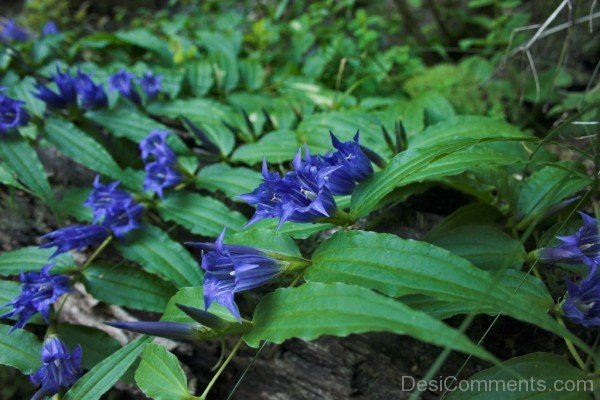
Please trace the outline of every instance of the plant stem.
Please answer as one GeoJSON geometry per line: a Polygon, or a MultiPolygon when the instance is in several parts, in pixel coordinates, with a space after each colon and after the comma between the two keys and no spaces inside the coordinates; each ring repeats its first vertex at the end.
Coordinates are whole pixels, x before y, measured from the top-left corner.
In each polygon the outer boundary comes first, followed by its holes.
{"type": "Polygon", "coordinates": [[[226,367],[233,358],[234,357],[243,341],[241,337],[237,342],[229,355],[215,374],[203,392],[200,397],[201,400],[206,400],[206,397],[213,386],[226,367]]]}
{"type": "Polygon", "coordinates": [[[113,237],[112,234],[105,239],[102,243],[86,261],[82,266],[79,272],[83,272],[91,263],[104,249],[111,241],[113,237]]]}
{"type": "MultiPolygon", "coordinates": [[[[564,340],[570,352],[581,370],[585,371],[586,367],[586,365],[581,358],[570,339],[563,337],[564,340]]],[[[561,315],[557,314],[556,318],[559,324],[564,328],[566,328],[566,327],[563,320],[561,315]]]]}

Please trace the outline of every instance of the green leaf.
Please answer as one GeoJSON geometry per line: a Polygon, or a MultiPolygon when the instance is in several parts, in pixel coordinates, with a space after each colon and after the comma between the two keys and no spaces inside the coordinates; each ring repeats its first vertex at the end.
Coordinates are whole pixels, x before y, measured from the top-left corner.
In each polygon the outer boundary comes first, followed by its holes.
{"type": "Polygon", "coordinates": [[[472,354],[486,360],[495,359],[488,352],[472,343],[466,336],[424,313],[413,310],[396,300],[376,293],[368,289],[339,283],[333,284],[309,283],[299,287],[279,289],[263,298],[257,307],[253,319],[253,329],[244,335],[244,339],[251,347],[257,347],[262,339],[277,344],[294,337],[306,340],[312,340],[323,335],[346,336],[353,333],[385,331],[408,335],[422,341],[472,354]]]}
{"type": "Polygon", "coordinates": [[[36,370],[41,364],[40,356],[41,354],[41,344],[35,335],[23,329],[17,329],[9,334],[10,326],[4,325],[0,325],[0,364],[10,366],[16,368],[25,374],[30,374],[36,370]]]}
{"type": "Polygon", "coordinates": [[[152,338],[148,337],[141,337],[131,342],[108,357],[94,367],[79,379],[71,389],[66,394],[63,400],[97,400],[112,387],[133,363],[142,351],[144,347],[147,343],[151,342],[152,338]]]}
{"type": "MultiPolygon", "coordinates": [[[[202,285],[197,287],[191,287],[181,288],[169,301],[161,319],[166,321],[188,323],[192,323],[197,322],[192,319],[180,309],[176,305],[180,304],[201,309],[205,308],[203,289],[202,285]]],[[[213,302],[208,310],[213,314],[219,317],[232,322],[237,322],[234,316],[230,313],[228,309],[215,302],[213,302]]]]}
{"type": "Polygon", "coordinates": [[[566,358],[558,355],[538,352],[514,358],[504,362],[501,366],[496,366],[477,373],[461,384],[466,390],[456,390],[451,393],[448,399],[455,400],[483,399],[488,400],[523,400],[535,398],[537,400],[573,400],[592,399],[591,392],[594,388],[594,381],[588,377],[584,372],[571,365],[566,358]],[[573,384],[573,390],[567,390],[565,384],[573,384]],[[515,373],[523,378],[515,380],[515,373]]]}
{"type": "Polygon", "coordinates": [[[124,257],[140,264],[148,272],[156,274],[173,283],[178,287],[202,285],[203,281],[199,266],[192,256],[179,243],[172,240],[167,234],[157,227],[150,225],[146,225],[142,228],[130,233],[121,241],[115,244],[124,257]]]}
{"type": "Polygon", "coordinates": [[[196,97],[201,97],[208,93],[214,84],[214,80],[211,64],[204,60],[198,60],[186,64],[186,79],[192,91],[196,97]]]}
{"type": "Polygon", "coordinates": [[[519,241],[512,238],[498,227],[493,225],[468,224],[448,230],[437,230],[429,234],[426,239],[430,243],[450,251],[468,260],[479,267],[486,270],[499,270],[507,268],[520,269],[527,255],[523,246],[519,241]]]}
{"type": "Polygon", "coordinates": [[[394,235],[360,231],[339,232],[319,246],[312,257],[312,266],[307,269],[305,277],[308,281],[327,282],[343,282],[367,287],[395,297],[407,294],[424,294],[441,300],[467,302],[491,306],[494,311],[504,313],[518,319],[538,325],[554,332],[561,331],[547,313],[553,305],[552,299],[546,291],[543,295],[518,291],[504,283],[500,277],[479,269],[464,259],[452,253],[424,242],[402,239],[394,235]]]}
{"type": "Polygon", "coordinates": [[[266,230],[277,231],[277,232],[288,235],[295,239],[306,239],[315,234],[322,231],[336,227],[335,225],[328,223],[307,223],[285,222],[281,228],[277,230],[279,220],[277,219],[265,219],[257,222],[249,227],[245,228],[245,231],[254,230],[266,230]]]}
{"type": "Polygon", "coordinates": [[[83,204],[89,196],[92,189],[88,187],[72,187],[64,190],[60,195],[60,200],[57,204],[57,208],[61,213],[75,217],[78,221],[89,222],[93,220],[93,213],[91,209],[83,204]]]}
{"type": "Polygon", "coordinates": [[[262,66],[259,61],[251,59],[246,60],[242,60],[239,64],[240,74],[244,82],[246,87],[250,90],[256,90],[262,87],[264,80],[264,70],[262,66]]]}
{"type": "Polygon", "coordinates": [[[0,183],[5,185],[15,187],[15,188],[27,190],[22,184],[18,182],[18,174],[11,169],[5,164],[0,164],[0,183]]]}
{"type": "Polygon", "coordinates": [[[123,31],[117,31],[114,35],[115,37],[124,42],[133,46],[140,47],[152,51],[161,57],[164,61],[171,62],[172,60],[172,56],[166,41],[153,33],[147,29],[133,29],[135,30],[123,31]]]}
{"type": "Polygon", "coordinates": [[[52,207],[56,203],[50,186],[47,180],[45,171],[43,166],[39,160],[36,152],[25,140],[17,135],[5,135],[0,146],[0,158],[5,162],[6,166],[16,173],[18,179],[32,192],[52,207]]]}
{"type": "Polygon", "coordinates": [[[297,245],[291,237],[281,232],[264,229],[252,229],[250,230],[244,230],[235,234],[226,236],[225,242],[229,244],[239,244],[254,247],[263,250],[296,257],[302,257],[297,245]]]}
{"type": "MultiPolygon", "coordinates": [[[[102,126],[115,136],[126,138],[138,144],[153,130],[170,131],[170,128],[136,111],[128,109],[117,108],[112,110],[105,110],[87,111],[86,117],[102,126]]],[[[166,140],[175,152],[180,153],[187,151],[187,148],[181,139],[176,134],[170,134],[166,140]]]]}
{"type": "Polygon", "coordinates": [[[187,379],[183,370],[179,364],[177,357],[168,351],[162,346],[151,343],[146,345],[141,357],[141,361],[135,375],[136,382],[142,391],[149,397],[155,400],[175,400],[196,399],[189,392],[187,385],[187,379]]]}
{"type": "Polygon", "coordinates": [[[46,136],[49,142],[53,144],[57,149],[68,157],[81,164],[91,169],[114,179],[120,179],[126,186],[137,188],[139,183],[123,171],[104,147],[94,139],[78,128],[70,122],[57,118],[50,118],[46,121],[45,128],[46,136]]]}
{"type": "Polygon", "coordinates": [[[7,90],[7,94],[12,97],[19,100],[24,101],[28,112],[38,117],[43,117],[44,112],[46,107],[44,102],[33,95],[36,92],[35,87],[36,80],[32,77],[28,76],[15,85],[10,86],[7,90]]]}
{"type": "Polygon", "coordinates": [[[161,215],[164,219],[178,223],[189,229],[193,233],[210,237],[216,237],[225,226],[231,231],[238,231],[247,221],[243,215],[236,211],[232,211],[222,203],[212,198],[192,193],[179,192],[177,193],[172,193],[159,203],[158,208],[161,215]]]}
{"type": "Polygon", "coordinates": [[[154,67],[153,72],[157,75],[162,75],[161,86],[161,92],[166,93],[170,98],[174,98],[178,96],[181,90],[181,89],[185,75],[185,71],[182,69],[178,69],[159,67],[154,67]]]}
{"type": "MultiPolygon", "coordinates": [[[[34,246],[29,246],[0,254],[0,276],[16,275],[21,272],[34,271],[38,271],[47,263],[49,258],[54,251],[54,248],[44,249],[34,246]]],[[[57,265],[50,271],[53,273],[63,272],[75,266],[75,262],[69,253],[64,253],[50,260],[57,265]]]]}
{"type": "Polygon", "coordinates": [[[21,283],[13,281],[0,280],[0,315],[1,315],[9,311],[11,307],[8,303],[20,293],[21,289],[21,283]]]}
{"type": "Polygon", "coordinates": [[[260,163],[265,158],[271,164],[281,163],[292,160],[301,145],[294,131],[285,129],[271,132],[265,135],[256,143],[245,144],[236,149],[232,156],[232,161],[238,161],[243,162],[249,165],[254,165],[260,163]]]}
{"type": "Polygon", "coordinates": [[[234,135],[223,123],[223,121],[231,122],[231,118],[234,113],[230,107],[212,100],[195,98],[197,99],[177,100],[166,102],[154,102],[147,107],[147,111],[152,114],[166,117],[172,119],[176,119],[181,116],[185,116],[206,133],[209,138],[221,149],[223,155],[228,155],[233,148],[235,141],[234,135]]]}
{"type": "Polygon", "coordinates": [[[175,288],[158,277],[133,268],[122,265],[92,264],[84,272],[84,283],[88,292],[97,299],[107,303],[135,309],[158,312],[163,312],[168,300],[175,292],[175,288]]]}
{"type": "MultiPolygon", "coordinates": [[[[421,181],[431,178],[457,174],[475,165],[486,162],[489,152],[469,150],[473,146],[484,141],[505,140],[525,140],[526,138],[517,137],[513,138],[502,138],[483,138],[452,140],[451,142],[438,144],[434,147],[418,147],[404,151],[393,158],[387,168],[376,173],[370,178],[359,184],[353,193],[351,204],[351,214],[356,218],[367,214],[376,207],[379,202],[388,194],[397,187],[404,186],[417,181],[421,181]],[[454,154],[458,154],[450,159],[450,166],[443,159],[454,154]],[[465,151],[458,155],[459,150],[465,151]]],[[[512,162],[512,158],[506,158],[500,155],[499,162],[505,161],[512,162]]]]}
{"type": "Polygon", "coordinates": [[[121,348],[119,342],[101,330],[87,326],[62,323],[56,326],[56,332],[67,345],[71,349],[78,345],[82,347],[83,352],[82,363],[83,368],[87,369],[91,369],[100,362],[121,348]]]}
{"type": "Polygon", "coordinates": [[[196,180],[196,185],[200,188],[215,191],[219,190],[234,200],[239,201],[235,196],[253,191],[261,182],[262,178],[260,173],[244,167],[232,167],[226,164],[212,164],[201,169],[196,180]]]}

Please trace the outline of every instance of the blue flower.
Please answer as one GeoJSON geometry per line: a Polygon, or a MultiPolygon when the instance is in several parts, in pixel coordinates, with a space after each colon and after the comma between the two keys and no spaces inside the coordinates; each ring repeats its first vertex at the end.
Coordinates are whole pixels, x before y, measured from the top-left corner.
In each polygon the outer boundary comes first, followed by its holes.
{"type": "Polygon", "coordinates": [[[164,195],[163,190],[178,185],[182,179],[181,173],[174,169],[168,164],[156,161],[149,163],[145,166],[145,171],[146,173],[144,183],[144,190],[150,190],[158,194],[158,196],[162,199],[164,195]]]}
{"type": "Polygon", "coordinates": [[[65,109],[77,102],[77,82],[75,77],[71,76],[69,69],[64,73],[60,71],[59,67],[57,66],[55,74],[51,77],[58,88],[58,93],[48,88],[47,86],[38,84],[36,85],[37,93],[33,93],[34,96],[45,102],[50,108],[59,109],[65,109]]]}
{"type": "Polygon", "coordinates": [[[584,225],[571,235],[562,237],[557,237],[562,243],[555,247],[544,249],[541,256],[541,260],[547,262],[560,262],[570,264],[586,264],[591,270],[590,275],[594,275],[600,260],[600,238],[596,219],[584,213],[580,212],[584,225]]]}
{"type": "Polygon", "coordinates": [[[80,99],[82,108],[86,110],[108,106],[108,101],[107,96],[101,84],[95,84],[90,75],[79,70],[75,79],[76,85],[76,89],[80,99]]]}
{"type": "Polygon", "coordinates": [[[104,218],[106,213],[107,209],[116,204],[122,203],[132,199],[130,194],[117,188],[121,182],[117,181],[107,184],[102,184],[99,175],[97,175],[94,180],[93,185],[93,189],[92,191],[84,203],[84,205],[92,209],[93,215],[93,222],[96,223],[104,218]]]}
{"type": "Polygon", "coordinates": [[[205,308],[208,309],[214,300],[224,306],[240,321],[241,317],[237,306],[234,300],[234,294],[240,292],[249,290],[260,286],[284,272],[287,263],[273,258],[264,252],[249,246],[223,244],[225,231],[224,229],[217,239],[215,243],[189,243],[193,246],[203,249],[201,266],[206,272],[204,279],[204,292],[205,308]]]}
{"type": "Polygon", "coordinates": [[[169,134],[167,131],[153,130],[148,135],[148,136],[141,141],[139,146],[141,153],[141,158],[145,161],[152,157],[157,161],[164,163],[171,164],[176,163],[176,155],[167,143],[166,139],[169,134]]]}
{"type": "Polygon", "coordinates": [[[132,73],[130,73],[123,69],[121,69],[116,73],[109,77],[109,89],[119,91],[121,94],[137,104],[141,104],[141,98],[136,90],[133,85],[133,78],[136,76],[132,73]]]}
{"type": "Polygon", "coordinates": [[[81,364],[82,358],[82,349],[78,344],[71,354],[63,341],[53,334],[44,341],[41,354],[42,365],[35,374],[31,374],[30,379],[33,384],[40,387],[31,400],[40,400],[58,393],[63,388],[67,388],[73,385],[79,378],[82,374],[81,364]]]}
{"type": "Polygon", "coordinates": [[[562,307],[564,314],[575,323],[580,324],[586,327],[600,327],[600,276],[595,275],[591,275],[577,284],[575,284],[567,280],[567,286],[568,294],[565,302],[562,307]]]}
{"type": "Polygon", "coordinates": [[[332,144],[337,151],[327,155],[324,158],[325,163],[332,166],[341,166],[329,176],[327,184],[329,188],[334,195],[347,195],[352,193],[357,183],[371,176],[374,172],[371,163],[369,159],[362,150],[359,143],[359,133],[357,132],[352,141],[344,142],[340,142],[331,131],[330,133],[332,144]]]}
{"type": "Polygon", "coordinates": [[[73,250],[81,250],[85,247],[100,243],[108,237],[108,232],[105,227],[97,225],[74,225],[61,228],[42,236],[42,238],[50,241],[39,246],[42,248],[58,247],[50,257],[51,258],[68,251],[73,250]]]}
{"type": "Polygon", "coordinates": [[[331,216],[336,210],[336,204],[332,194],[325,184],[327,176],[335,171],[335,167],[323,169],[302,163],[299,150],[293,162],[296,171],[286,173],[282,178],[279,174],[269,172],[265,159],[262,167],[263,182],[253,192],[237,196],[249,203],[257,206],[255,213],[247,225],[249,225],[266,218],[279,218],[279,228],[287,221],[302,222],[312,222],[322,218],[331,216]]]}
{"type": "Polygon", "coordinates": [[[5,133],[19,126],[23,126],[27,124],[29,120],[29,115],[23,107],[25,102],[13,99],[3,94],[4,88],[0,86],[0,134],[5,133]]]}
{"type": "Polygon", "coordinates": [[[104,220],[101,225],[111,230],[116,237],[122,237],[127,233],[137,228],[141,227],[141,218],[143,214],[143,206],[137,203],[132,198],[126,201],[110,205],[106,210],[104,220]]]}
{"type": "Polygon", "coordinates": [[[20,280],[23,284],[21,288],[21,293],[6,305],[12,305],[13,310],[0,316],[0,318],[16,317],[17,321],[11,330],[24,327],[27,323],[39,311],[47,324],[49,321],[51,306],[64,294],[70,291],[70,284],[68,276],[58,275],[50,275],[49,271],[55,264],[48,264],[43,266],[40,272],[34,271],[20,274],[20,280]]]}
{"type": "Polygon", "coordinates": [[[11,19],[6,22],[0,24],[1,29],[0,32],[0,40],[5,43],[12,41],[24,41],[28,40],[30,36],[27,31],[18,25],[14,20],[15,19],[11,19]]]}
{"type": "Polygon", "coordinates": [[[162,75],[154,75],[151,71],[147,71],[142,77],[138,79],[140,85],[146,94],[149,99],[153,98],[161,91],[162,87],[161,80],[162,82],[162,75]]]}
{"type": "Polygon", "coordinates": [[[42,35],[45,36],[58,34],[60,33],[57,26],[54,21],[47,21],[43,28],[42,29],[42,35]]]}

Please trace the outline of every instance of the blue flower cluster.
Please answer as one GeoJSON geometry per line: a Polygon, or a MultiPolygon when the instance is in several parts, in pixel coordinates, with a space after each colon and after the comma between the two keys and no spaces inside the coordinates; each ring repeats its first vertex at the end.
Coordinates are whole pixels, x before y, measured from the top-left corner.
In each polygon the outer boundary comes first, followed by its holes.
{"type": "Polygon", "coordinates": [[[223,243],[225,232],[225,228],[214,243],[187,243],[192,246],[203,250],[201,266],[206,272],[204,279],[204,294],[205,306],[207,310],[214,301],[224,306],[240,321],[241,319],[239,311],[234,299],[235,293],[253,289],[262,285],[284,272],[287,263],[270,257],[267,253],[252,247],[240,245],[231,245],[223,243]]]}
{"type": "Polygon", "coordinates": [[[79,98],[81,108],[85,110],[104,107],[108,106],[108,99],[106,93],[101,85],[94,82],[90,75],[79,70],[75,76],[71,75],[70,70],[63,72],[57,66],[56,73],[51,76],[51,79],[58,89],[58,93],[45,85],[37,84],[34,96],[45,102],[49,108],[56,109],[66,109],[77,104],[79,98]]]}
{"type": "Polygon", "coordinates": [[[29,114],[23,107],[24,103],[23,101],[17,100],[3,94],[5,88],[0,85],[0,134],[4,134],[20,126],[26,125],[29,121],[29,114]]]}
{"type": "Polygon", "coordinates": [[[359,144],[359,137],[358,132],[352,141],[342,143],[331,133],[332,142],[337,151],[329,153],[324,156],[314,156],[309,154],[307,149],[304,160],[299,149],[293,161],[294,170],[286,173],[282,178],[278,173],[269,172],[264,159],[262,171],[263,181],[253,192],[238,196],[249,204],[256,205],[256,212],[247,225],[249,225],[266,218],[279,218],[279,228],[287,221],[300,222],[311,222],[331,216],[336,212],[337,206],[334,199],[334,195],[350,195],[358,183],[373,174],[373,169],[370,161],[362,150],[359,144]]]}
{"type": "Polygon", "coordinates": [[[73,385],[79,378],[82,374],[81,364],[82,358],[82,350],[80,346],[76,346],[71,353],[64,342],[55,335],[51,335],[45,341],[42,347],[41,356],[42,365],[35,373],[30,376],[31,383],[40,387],[31,400],[38,400],[55,395],[63,388],[67,388],[73,385]]]}
{"type": "Polygon", "coordinates": [[[140,227],[143,207],[135,201],[129,193],[118,189],[119,182],[117,181],[105,185],[100,182],[98,175],[93,183],[93,190],[84,204],[93,210],[93,224],[68,226],[46,234],[41,238],[50,240],[39,247],[46,248],[57,247],[51,258],[71,250],[80,250],[88,246],[100,243],[107,238],[111,231],[117,237],[121,237],[130,231],[140,227]]]}
{"type": "MultiPolygon", "coordinates": [[[[121,69],[109,77],[109,89],[116,91],[136,104],[141,104],[141,97],[134,85],[134,81],[136,80],[135,74],[128,72],[124,69],[121,69]]],[[[139,78],[136,79],[148,99],[154,99],[162,89],[162,75],[155,75],[150,71],[148,71],[139,78]]]]}
{"type": "Polygon", "coordinates": [[[11,329],[11,332],[18,328],[23,328],[34,315],[39,312],[47,323],[49,322],[50,310],[52,305],[64,294],[70,291],[70,284],[68,276],[58,275],[52,275],[49,273],[54,264],[48,264],[42,267],[41,271],[33,271],[20,274],[20,282],[22,283],[21,292],[16,298],[2,306],[12,305],[13,309],[11,311],[0,316],[0,318],[7,318],[14,317],[18,319],[11,329]]]}
{"type": "MultiPolygon", "coordinates": [[[[4,43],[8,43],[14,41],[25,41],[30,40],[31,36],[28,31],[23,28],[16,23],[14,19],[9,19],[9,20],[0,24],[0,41],[4,43]]],[[[41,32],[42,36],[47,36],[54,35],[60,33],[56,24],[52,21],[47,21],[43,28],[41,32]]]]}
{"type": "Polygon", "coordinates": [[[583,220],[583,226],[571,235],[558,238],[562,243],[555,247],[544,249],[540,257],[542,261],[549,262],[571,264],[586,264],[589,269],[587,276],[576,284],[567,279],[567,297],[562,307],[564,315],[573,321],[586,327],[600,327],[600,276],[596,273],[600,262],[600,238],[596,219],[584,213],[580,213],[583,220]]]}
{"type": "Polygon", "coordinates": [[[141,141],[139,147],[141,156],[145,163],[145,170],[146,174],[144,182],[144,190],[150,190],[157,194],[161,198],[163,198],[165,189],[175,186],[180,183],[182,179],[182,175],[177,169],[177,158],[175,154],[168,144],[166,140],[169,133],[165,131],[153,130],[145,139],[141,141]]]}

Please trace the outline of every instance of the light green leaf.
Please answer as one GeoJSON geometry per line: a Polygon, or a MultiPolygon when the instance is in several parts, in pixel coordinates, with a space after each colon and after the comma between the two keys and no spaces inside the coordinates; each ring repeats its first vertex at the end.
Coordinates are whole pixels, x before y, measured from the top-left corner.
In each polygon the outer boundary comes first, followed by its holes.
{"type": "Polygon", "coordinates": [[[292,160],[301,145],[294,131],[285,129],[287,130],[279,130],[271,132],[263,136],[258,142],[254,143],[245,144],[237,148],[232,157],[232,161],[240,161],[250,165],[254,165],[260,163],[264,158],[271,164],[281,163],[292,160]]]}
{"type": "Polygon", "coordinates": [[[135,309],[158,312],[163,312],[168,300],[175,292],[175,287],[155,276],[125,265],[91,264],[84,272],[84,283],[88,292],[97,299],[107,303],[135,309]]]}
{"type": "Polygon", "coordinates": [[[41,357],[41,344],[35,335],[23,329],[17,329],[9,334],[10,326],[4,325],[0,325],[0,364],[10,366],[16,368],[25,374],[30,374],[36,370],[41,364],[40,355],[41,357]]]}
{"type": "Polygon", "coordinates": [[[163,231],[153,225],[146,225],[142,228],[130,233],[121,241],[115,244],[124,257],[140,264],[148,272],[156,274],[173,283],[178,287],[201,285],[203,280],[199,265],[183,246],[173,240],[163,231]]]}
{"type": "Polygon", "coordinates": [[[192,193],[179,192],[177,193],[172,193],[168,196],[158,205],[158,209],[161,215],[164,219],[178,223],[189,229],[193,233],[210,237],[216,237],[225,226],[231,231],[237,231],[247,222],[245,217],[237,211],[233,211],[217,200],[192,193]]]}
{"type": "Polygon", "coordinates": [[[306,239],[319,232],[335,227],[335,225],[328,223],[307,223],[285,222],[281,228],[277,230],[279,219],[265,219],[257,222],[249,227],[245,228],[245,230],[269,230],[273,231],[276,230],[280,233],[286,234],[295,239],[306,239]]]}
{"type": "Polygon", "coordinates": [[[146,345],[142,354],[140,364],[136,371],[135,376],[136,383],[145,394],[155,400],[175,400],[196,399],[197,397],[190,395],[187,385],[187,379],[183,370],[179,364],[177,357],[168,351],[162,346],[151,343],[146,345]]]}
{"type": "Polygon", "coordinates": [[[250,246],[263,250],[296,257],[302,257],[297,245],[291,237],[281,232],[264,229],[252,229],[250,230],[246,230],[230,235],[226,235],[225,242],[229,244],[236,244],[250,246]]]}
{"type": "Polygon", "coordinates": [[[279,289],[263,298],[257,307],[253,319],[253,329],[244,335],[244,339],[250,346],[257,347],[262,339],[277,344],[294,337],[306,340],[312,340],[323,335],[345,336],[354,333],[385,331],[408,335],[422,341],[473,354],[483,359],[490,360],[495,359],[488,352],[472,343],[466,336],[424,313],[413,310],[397,300],[378,294],[366,288],[338,283],[332,284],[308,283],[299,287],[279,289]]]}
{"type": "Polygon", "coordinates": [[[172,59],[171,53],[165,40],[159,37],[147,29],[133,29],[135,30],[123,31],[117,31],[114,35],[115,37],[124,42],[133,46],[140,47],[154,52],[158,55],[165,61],[171,61],[172,59]]]}
{"type": "Polygon", "coordinates": [[[186,78],[188,83],[196,97],[201,97],[208,93],[214,84],[214,80],[211,64],[204,60],[197,60],[186,64],[186,78]]]}
{"type": "Polygon", "coordinates": [[[10,310],[12,306],[8,303],[14,298],[21,292],[21,283],[13,281],[0,280],[0,315],[4,314],[10,310]]]}
{"type": "Polygon", "coordinates": [[[47,180],[45,171],[43,166],[39,160],[36,152],[24,139],[16,135],[12,135],[3,136],[0,148],[0,158],[5,162],[6,166],[16,173],[18,179],[32,192],[52,207],[56,203],[50,186],[47,180]]]}
{"type": "Polygon", "coordinates": [[[18,174],[11,169],[5,164],[1,163],[0,166],[0,183],[5,185],[15,187],[15,188],[27,190],[22,184],[17,181],[18,174]]]}
{"type": "Polygon", "coordinates": [[[65,400],[96,400],[100,399],[102,395],[108,391],[127,370],[133,363],[142,351],[144,347],[147,343],[151,342],[152,338],[148,337],[141,337],[128,344],[105,359],[90,370],[78,380],[72,388],[68,391],[64,397],[65,400]]]}
{"type": "Polygon", "coordinates": [[[27,76],[20,82],[7,88],[7,94],[12,97],[19,100],[24,101],[28,112],[38,117],[43,117],[44,112],[46,107],[44,102],[33,95],[35,91],[35,80],[32,76],[27,76]]]}
{"type": "Polygon", "coordinates": [[[196,179],[196,185],[201,188],[213,191],[219,190],[236,201],[243,201],[236,198],[235,196],[253,191],[261,182],[262,178],[260,173],[244,167],[232,167],[226,164],[212,164],[201,169],[196,179]]]}
{"type": "MultiPolygon", "coordinates": [[[[21,272],[34,271],[38,271],[47,263],[50,256],[54,251],[54,248],[44,249],[34,246],[28,246],[0,254],[0,276],[16,275],[21,272]]],[[[63,272],[75,266],[75,262],[69,253],[63,253],[49,261],[57,264],[50,272],[55,273],[63,272]]]]}

